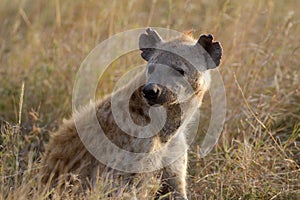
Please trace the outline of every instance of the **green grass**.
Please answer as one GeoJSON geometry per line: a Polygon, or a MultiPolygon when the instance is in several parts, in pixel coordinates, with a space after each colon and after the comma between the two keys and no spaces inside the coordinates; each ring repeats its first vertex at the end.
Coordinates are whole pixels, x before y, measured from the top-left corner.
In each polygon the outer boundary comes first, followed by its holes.
{"type": "MultiPolygon", "coordinates": [[[[221,0],[205,1],[144,1],[130,0],[123,3],[116,1],[76,0],[72,1],[2,0],[0,4],[0,122],[1,129],[0,140],[0,199],[45,199],[50,195],[58,199],[63,197],[72,198],[77,194],[67,191],[78,187],[72,184],[60,195],[57,189],[49,190],[39,184],[38,174],[40,157],[51,131],[55,131],[64,118],[68,118],[71,113],[71,98],[75,75],[82,61],[96,45],[113,34],[130,29],[149,26],[156,27],[165,27],[181,31],[195,29],[195,38],[201,33],[213,33],[216,39],[222,42],[224,53],[220,69],[226,88],[227,104],[227,118],[220,140],[212,152],[202,159],[197,156],[201,135],[207,128],[207,124],[202,123],[199,133],[190,150],[188,189],[190,199],[300,199],[300,63],[300,13],[298,9],[300,5],[298,1],[221,0]],[[22,83],[25,84],[22,96],[22,83]]],[[[209,96],[205,96],[201,120],[206,121],[210,118],[209,96]]],[[[155,184],[141,188],[140,199],[148,198],[158,186],[155,184]]],[[[98,89],[99,93],[110,93],[114,82],[109,83],[103,82],[98,89]]],[[[93,200],[101,198],[103,185],[99,184],[98,190],[86,195],[93,200]]],[[[106,73],[105,80],[114,80],[122,74],[113,70],[106,73]]],[[[121,66],[131,66],[130,59],[121,59],[115,63],[121,66]]],[[[128,194],[124,194],[123,199],[128,199],[128,194]]]]}

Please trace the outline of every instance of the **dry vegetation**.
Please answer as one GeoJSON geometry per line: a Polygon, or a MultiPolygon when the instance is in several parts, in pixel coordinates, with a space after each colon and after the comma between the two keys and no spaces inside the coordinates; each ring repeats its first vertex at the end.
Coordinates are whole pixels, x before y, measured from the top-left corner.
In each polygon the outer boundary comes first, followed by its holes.
{"type": "MultiPolygon", "coordinates": [[[[57,199],[79,195],[68,191],[77,187],[70,184],[61,195],[56,189],[44,187],[39,183],[38,174],[40,155],[51,131],[55,131],[62,120],[70,115],[72,90],[75,75],[82,61],[95,45],[113,34],[130,29],[149,26],[166,27],[181,31],[195,29],[195,37],[202,33],[212,33],[223,43],[224,53],[220,69],[225,83],[227,99],[227,118],[220,141],[211,153],[203,159],[198,158],[196,153],[200,139],[196,139],[190,151],[189,183],[188,190],[190,199],[300,199],[300,91],[299,87],[300,69],[300,4],[298,0],[276,1],[245,0],[157,1],[143,1],[131,0],[127,1],[67,0],[63,1],[13,0],[0,0],[0,117],[0,199],[46,199],[51,196],[57,199]]],[[[142,187],[138,199],[149,199],[157,185],[142,187]]],[[[100,183],[95,192],[85,194],[85,198],[94,199],[104,198],[100,183]]],[[[209,120],[209,97],[207,94],[202,116],[203,121],[209,120]]],[[[107,80],[113,81],[122,74],[113,71],[106,74],[107,80]]],[[[100,87],[101,92],[109,92],[113,84],[103,82],[100,87]]],[[[132,64],[126,60],[117,64],[128,65],[132,64]]],[[[202,125],[199,135],[205,131],[206,124],[202,125]]],[[[128,199],[125,193],[122,199],[128,199]]]]}

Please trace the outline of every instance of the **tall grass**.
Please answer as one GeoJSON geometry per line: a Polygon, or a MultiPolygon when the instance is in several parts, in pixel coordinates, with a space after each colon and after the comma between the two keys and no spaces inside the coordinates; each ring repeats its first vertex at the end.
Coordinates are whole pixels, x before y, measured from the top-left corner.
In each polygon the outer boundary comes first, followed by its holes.
{"type": "MultiPolygon", "coordinates": [[[[300,92],[299,88],[300,66],[300,23],[299,1],[223,0],[153,1],[102,1],[92,0],[84,1],[74,0],[56,1],[12,0],[1,0],[0,5],[0,122],[1,129],[0,140],[0,199],[44,199],[50,196],[57,199],[62,198],[56,189],[45,188],[39,184],[39,161],[50,132],[55,131],[62,119],[71,116],[71,96],[74,78],[81,62],[94,46],[113,34],[130,29],[148,26],[169,28],[181,31],[195,29],[195,38],[201,33],[213,33],[216,39],[222,42],[224,53],[220,69],[225,83],[227,100],[227,117],[220,141],[211,153],[202,159],[197,156],[201,135],[207,130],[207,124],[202,123],[199,133],[190,150],[188,189],[190,199],[300,199],[300,92]]],[[[151,196],[157,185],[151,184],[141,189],[139,199],[145,199],[151,196]]],[[[210,120],[209,96],[206,95],[201,118],[203,122],[210,120]]],[[[103,197],[101,182],[97,190],[84,195],[87,198],[98,199],[103,197]]],[[[101,83],[99,91],[110,93],[113,83],[101,83]]],[[[122,73],[111,71],[106,74],[107,80],[116,80],[122,73]]],[[[67,190],[62,195],[67,198],[80,198],[67,190]]],[[[125,59],[117,64],[128,66],[131,62],[125,59]]],[[[127,199],[130,195],[125,193],[122,199],[127,199]]],[[[77,186],[69,185],[69,189],[77,186]]]]}

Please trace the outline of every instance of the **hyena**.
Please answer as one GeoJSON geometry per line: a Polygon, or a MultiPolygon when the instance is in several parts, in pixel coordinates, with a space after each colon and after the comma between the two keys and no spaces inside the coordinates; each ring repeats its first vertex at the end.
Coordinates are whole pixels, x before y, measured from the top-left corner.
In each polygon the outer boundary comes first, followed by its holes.
{"type": "MultiPolygon", "coordinates": [[[[189,128],[195,120],[196,112],[200,107],[204,93],[208,90],[210,81],[209,70],[215,68],[219,65],[222,54],[222,49],[219,42],[214,42],[212,35],[201,35],[197,41],[189,35],[185,34],[167,41],[163,40],[156,31],[149,28],[139,38],[139,46],[142,58],[147,61],[146,69],[139,74],[125,86],[96,103],[88,106],[63,123],[57,132],[52,134],[43,159],[45,166],[43,173],[43,181],[58,180],[63,174],[77,174],[81,180],[91,183],[102,177],[110,177],[117,183],[136,185],[135,180],[144,174],[158,175],[161,180],[161,186],[155,198],[168,193],[172,194],[166,198],[187,199],[186,186],[187,152],[188,146],[189,128]],[[163,108],[166,114],[162,128],[148,137],[139,137],[143,134],[138,130],[131,130],[134,135],[127,134],[116,122],[112,107],[113,98],[121,111],[123,105],[127,106],[130,113],[129,117],[122,114],[117,115],[126,124],[130,121],[139,126],[144,127],[156,120],[150,114],[150,109],[163,108]],[[117,155],[113,150],[106,146],[96,128],[100,125],[107,139],[123,150],[135,153],[145,152],[132,163],[129,157],[117,155]],[[83,131],[82,136],[89,136],[89,141],[99,148],[97,152],[108,159],[117,167],[100,162],[87,149],[78,134],[77,126],[81,126],[83,131]],[[142,173],[135,173],[129,170],[121,171],[118,165],[126,162],[127,169],[133,168],[140,169],[142,173]],[[92,109],[96,109],[97,124],[92,124],[92,109]],[[127,95],[131,95],[128,104],[122,97],[127,95]],[[135,88],[133,92],[130,91],[135,88]]],[[[152,128],[147,130],[151,132],[152,128]]]]}

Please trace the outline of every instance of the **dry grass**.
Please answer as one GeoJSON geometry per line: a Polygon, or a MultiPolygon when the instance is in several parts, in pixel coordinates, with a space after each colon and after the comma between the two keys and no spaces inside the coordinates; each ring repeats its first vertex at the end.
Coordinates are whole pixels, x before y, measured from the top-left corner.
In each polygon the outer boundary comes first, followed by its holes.
{"type": "MultiPolygon", "coordinates": [[[[81,62],[94,46],[113,34],[133,28],[149,26],[166,27],[181,31],[195,29],[197,34],[211,32],[223,43],[224,53],[220,70],[224,79],[228,104],[226,122],[221,139],[213,152],[201,160],[196,153],[200,138],[195,140],[190,152],[189,183],[189,199],[300,199],[300,92],[299,88],[300,66],[300,24],[299,2],[295,0],[281,1],[238,0],[166,1],[143,1],[131,0],[122,2],[116,1],[76,0],[72,1],[2,0],[0,4],[0,124],[1,128],[0,141],[0,199],[45,199],[51,196],[55,198],[80,198],[68,189],[76,188],[76,185],[69,185],[60,197],[56,189],[49,190],[38,183],[38,170],[40,155],[50,132],[56,130],[59,123],[71,114],[71,95],[75,74],[81,62]],[[25,87],[22,93],[22,83],[25,87]]],[[[142,187],[139,199],[146,199],[150,197],[157,184],[142,187]]],[[[86,194],[82,198],[98,199],[103,197],[103,185],[99,184],[96,191],[86,194]]],[[[209,99],[207,94],[202,117],[203,121],[209,120],[209,99]]],[[[120,75],[113,72],[106,74],[108,80],[113,80],[120,75]]],[[[100,89],[108,93],[112,85],[103,83],[100,89]]],[[[205,122],[199,132],[205,132],[207,126],[205,122]]],[[[129,199],[128,194],[124,194],[122,199],[129,199]]]]}

